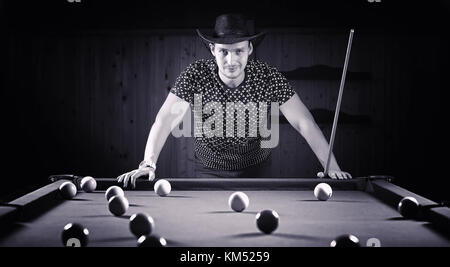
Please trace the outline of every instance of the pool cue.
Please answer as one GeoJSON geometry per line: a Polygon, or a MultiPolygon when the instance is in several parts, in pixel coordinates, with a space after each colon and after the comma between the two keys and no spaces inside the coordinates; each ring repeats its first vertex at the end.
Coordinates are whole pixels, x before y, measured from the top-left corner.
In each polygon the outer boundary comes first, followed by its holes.
{"type": "Polygon", "coordinates": [[[336,108],[333,124],[332,130],[329,147],[328,155],[326,165],[324,171],[324,176],[328,176],[329,167],[334,144],[335,136],[337,125],[340,109],[344,87],[347,69],[351,50],[352,42],[354,31],[354,29],[351,29],[350,32],[348,43],[345,60],[341,80],[338,98],[336,108]]]}

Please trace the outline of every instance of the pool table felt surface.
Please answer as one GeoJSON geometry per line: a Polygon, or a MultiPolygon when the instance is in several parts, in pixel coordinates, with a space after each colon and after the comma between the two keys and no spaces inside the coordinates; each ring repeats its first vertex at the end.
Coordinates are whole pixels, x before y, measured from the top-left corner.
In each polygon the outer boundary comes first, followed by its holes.
{"type": "Polygon", "coordinates": [[[275,190],[243,190],[250,199],[249,207],[244,211],[239,213],[231,210],[228,205],[228,198],[234,191],[219,190],[209,191],[195,191],[191,190],[173,191],[166,197],[160,197],[150,190],[133,190],[124,192],[130,203],[129,209],[123,216],[117,217],[110,213],[103,191],[88,193],[80,192],[74,199],[63,202],[31,221],[18,223],[16,230],[0,242],[0,246],[62,246],[61,231],[66,223],[77,222],[84,224],[90,231],[90,239],[89,246],[136,246],[136,239],[129,230],[129,217],[136,212],[147,212],[155,221],[154,233],[163,236],[168,242],[168,246],[207,247],[241,247],[316,246],[328,246],[333,239],[341,234],[352,233],[360,239],[361,245],[365,246],[367,239],[374,237],[380,240],[382,246],[450,246],[450,241],[429,227],[429,223],[403,219],[395,209],[366,192],[349,190],[335,190],[329,201],[318,201],[310,190],[289,190],[285,191],[275,190]],[[260,232],[256,226],[255,215],[263,209],[275,209],[280,217],[280,224],[274,233],[267,235],[260,232]]]}

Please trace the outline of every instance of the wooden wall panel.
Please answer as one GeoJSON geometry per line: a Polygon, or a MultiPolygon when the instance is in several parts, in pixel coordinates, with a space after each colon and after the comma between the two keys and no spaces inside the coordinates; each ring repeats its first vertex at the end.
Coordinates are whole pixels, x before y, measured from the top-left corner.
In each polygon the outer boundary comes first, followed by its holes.
{"type": "MultiPolygon", "coordinates": [[[[7,85],[11,99],[21,102],[22,108],[14,107],[11,111],[17,114],[21,132],[39,163],[41,172],[88,174],[96,176],[116,176],[135,167],[142,159],[149,130],[159,109],[180,72],[195,59],[212,57],[197,37],[191,32],[144,32],[132,33],[84,32],[69,34],[36,34],[27,36],[17,35],[9,36],[7,51],[9,64],[7,85]]],[[[353,80],[346,83],[341,112],[356,115],[367,115],[372,119],[369,125],[345,124],[339,126],[336,138],[335,153],[342,168],[358,175],[397,171],[396,162],[402,154],[405,131],[411,127],[412,94],[410,88],[414,87],[412,75],[422,65],[433,65],[443,47],[434,48],[435,39],[429,42],[417,37],[417,45],[408,37],[356,31],[348,71],[370,72],[371,80],[353,80]],[[429,52],[410,55],[418,46],[429,52]]],[[[289,71],[301,67],[324,65],[339,68],[343,65],[348,36],[348,32],[290,30],[285,32],[281,30],[270,33],[255,51],[257,58],[279,68],[280,71],[289,71]]],[[[321,168],[315,156],[303,139],[290,125],[282,124],[280,131],[280,144],[274,151],[272,176],[299,177],[314,176],[321,168]]],[[[158,177],[193,177],[193,140],[189,138],[176,138],[169,136],[158,163],[158,177]]],[[[309,109],[321,108],[334,111],[339,88],[339,80],[290,80],[292,84],[309,109]]],[[[331,131],[331,124],[320,124],[327,140],[331,131]]]]}

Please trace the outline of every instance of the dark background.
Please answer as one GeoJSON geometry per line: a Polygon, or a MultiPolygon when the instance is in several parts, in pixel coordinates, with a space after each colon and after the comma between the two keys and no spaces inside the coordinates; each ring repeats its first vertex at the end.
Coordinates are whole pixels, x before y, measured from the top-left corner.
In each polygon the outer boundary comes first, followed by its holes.
{"type": "MultiPolygon", "coordinates": [[[[313,114],[328,139],[339,87],[340,73],[343,65],[349,29],[354,28],[355,34],[334,152],[342,168],[356,176],[386,174],[396,177],[395,183],[437,201],[448,199],[446,189],[448,179],[446,129],[446,101],[444,94],[448,87],[449,31],[446,27],[450,10],[448,1],[383,1],[371,3],[365,0],[343,1],[117,1],[83,0],[79,4],[66,1],[2,1],[0,2],[2,67],[1,89],[2,163],[1,199],[9,200],[48,182],[48,175],[67,173],[100,177],[114,177],[137,166],[142,159],[148,133],[158,110],[179,73],[192,61],[210,56],[195,34],[194,28],[211,28],[217,15],[229,12],[245,12],[256,25],[256,30],[267,30],[268,34],[262,44],[256,49],[254,57],[273,65],[286,74],[297,92],[313,114]]],[[[305,141],[285,122],[281,127],[280,145],[273,152],[275,163],[270,177],[313,177],[320,169],[320,165],[305,141]]],[[[192,177],[192,140],[188,138],[176,139],[170,136],[159,159],[157,177],[192,177]]]]}

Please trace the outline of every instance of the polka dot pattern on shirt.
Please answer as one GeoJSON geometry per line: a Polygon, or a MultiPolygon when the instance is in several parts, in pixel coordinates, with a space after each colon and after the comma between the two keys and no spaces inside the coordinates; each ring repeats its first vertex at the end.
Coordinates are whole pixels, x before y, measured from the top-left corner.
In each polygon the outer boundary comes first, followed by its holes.
{"type": "Polygon", "coordinates": [[[261,139],[259,128],[260,124],[266,122],[267,118],[259,119],[259,113],[260,103],[265,103],[267,107],[267,114],[270,115],[271,103],[278,103],[280,106],[291,98],[296,93],[285,77],[275,68],[257,60],[249,60],[245,69],[245,80],[236,88],[228,88],[220,79],[215,59],[202,59],[192,63],[180,74],[171,90],[172,93],[190,103],[194,108],[195,96],[200,96],[202,112],[201,122],[195,125],[195,132],[203,134],[195,137],[194,147],[196,155],[206,167],[221,170],[239,170],[259,163],[267,159],[270,155],[271,148],[261,148],[261,139]],[[223,124],[214,125],[217,119],[223,119],[223,124]],[[238,111],[233,114],[229,113],[234,110],[238,111]],[[227,125],[230,130],[227,136],[227,125]],[[227,120],[228,115],[233,120],[227,120]],[[245,123],[240,125],[238,121],[245,123]],[[228,136],[233,132],[232,136],[228,136]]]}

